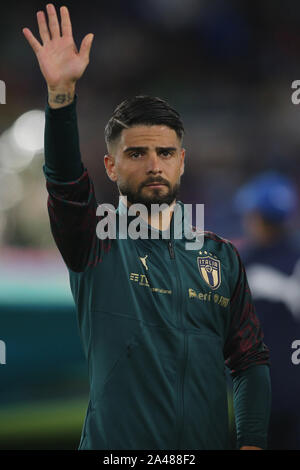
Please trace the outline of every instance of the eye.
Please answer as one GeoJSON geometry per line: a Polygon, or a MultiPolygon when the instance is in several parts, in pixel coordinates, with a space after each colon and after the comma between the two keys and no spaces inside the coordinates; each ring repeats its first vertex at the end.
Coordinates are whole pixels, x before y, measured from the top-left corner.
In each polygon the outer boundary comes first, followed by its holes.
{"type": "Polygon", "coordinates": [[[165,149],[167,150],[162,150],[160,151],[160,155],[162,155],[164,157],[168,157],[172,155],[173,153],[172,151],[165,149]]]}
{"type": "Polygon", "coordinates": [[[142,154],[142,152],[134,152],[130,154],[130,158],[134,159],[138,159],[142,154]]]}

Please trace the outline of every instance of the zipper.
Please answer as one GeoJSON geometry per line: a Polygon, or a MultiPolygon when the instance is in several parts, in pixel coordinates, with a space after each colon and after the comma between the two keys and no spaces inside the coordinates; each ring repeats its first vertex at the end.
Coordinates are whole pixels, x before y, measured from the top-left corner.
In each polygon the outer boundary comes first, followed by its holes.
{"type": "Polygon", "coordinates": [[[178,430],[178,431],[177,451],[181,449],[181,442],[184,426],[184,415],[183,411],[184,407],[184,382],[185,372],[187,360],[187,333],[184,332],[184,350],[182,363],[181,372],[180,394],[180,407],[179,414],[181,421],[181,425],[178,430]]]}
{"type": "Polygon", "coordinates": [[[180,450],[180,443],[182,435],[184,423],[183,409],[184,393],[184,380],[185,370],[187,358],[187,334],[183,327],[183,317],[182,319],[184,302],[183,288],[178,269],[178,265],[175,258],[174,239],[174,219],[172,219],[171,229],[170,234],[170,238],[168,242],[168,247],[170,258],[174,261],[175,267],[175,272],[177,284],[177,307],[178,305],[177,313],[178,323],[179,327],[183,334],[184,346],[183,356],[181,363],[178,388],[178,403],[177,414],[178,418],[177,425],[177,445],[175,449],[180,450]]]}
{"type": "MultiPolygon", "coordinates": [[[[173,244],[174,238],[174,212],[173,212],[171,220],[170,231],[170,238],[168,242],[168,248],[170,256],[171,259],[175,259],[175,253],[173,244]]],[[[176,271],[176,278],[177,276],[177,269],[176,271]]]]}
{"type": "Polygon", "coordinates": [[[175,259],[175,254],[173,245],[171,240],[168,241],[168,246],[170,257],[171,259],[175,259]]]}
{"type": "Polygon", "coordinates": [[[183,339],[184,343],[183,350],[183,356],[181,361],[178,390],[178,437],[176,450],[180,450],[181,448],[180,444],[184,425],[184,380],[185,370],[187,358],[187,334],[184,329],[183,324],[183,307],[184,301],[183,288],[182,284],[178,270],[176,260],[174,259],[176,266],[176,275],[177,279],[178,291],[180,294],[180,299],[178,295],[178,316],[180,328],[183,334],[183,339]]]}

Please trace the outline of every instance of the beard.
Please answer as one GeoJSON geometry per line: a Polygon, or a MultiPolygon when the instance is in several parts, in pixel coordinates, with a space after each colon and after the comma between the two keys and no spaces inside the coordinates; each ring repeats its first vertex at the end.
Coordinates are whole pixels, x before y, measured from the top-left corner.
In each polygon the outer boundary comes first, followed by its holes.
{"type": "Polygon", "coordinates": [[[146,206],[149,211],[152,204],[165,204],[170,205],[178,197],[180,186],[180,180],[177,181],[173,186],[166,180],[160,177],[152,177],[140,184],[139,187],[135,190],[126,182],[117,181],[118,187],[120,192],[122,196],[127,196],[127,200],[132,204],[142,204],[146,206]],[[143,192],[143,188],[150,183],[160,183],[166,185],[163,189],[161,188],[151,188],[151,194],[147,195],[143,192]],[[169,191],[165,192],[166,187],[169,191]]]}

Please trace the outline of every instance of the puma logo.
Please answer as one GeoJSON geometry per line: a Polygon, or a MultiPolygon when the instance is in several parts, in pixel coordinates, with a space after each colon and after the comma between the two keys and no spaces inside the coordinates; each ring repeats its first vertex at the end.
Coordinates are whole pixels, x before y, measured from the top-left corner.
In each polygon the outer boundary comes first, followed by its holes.
{"type": "Polygon", "coordinates": [[[148,255],[147,255],[143,257],[139,257],[139,258],[141,261],[143,265],[146,269],[147,271],[148,269],[148,267],[146,263],[146,258],[147,260],[148,255]]]}

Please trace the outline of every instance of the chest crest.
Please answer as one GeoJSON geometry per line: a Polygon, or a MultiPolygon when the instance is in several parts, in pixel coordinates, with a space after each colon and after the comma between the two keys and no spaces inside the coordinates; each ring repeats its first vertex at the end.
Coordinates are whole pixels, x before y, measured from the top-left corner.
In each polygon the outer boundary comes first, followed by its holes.
{"type": "Polygon", "coordinates": [[[221,264],[217,257],[206,251],[199,251],[200,256],[197,257],[197,263],[199,272],[202,278],[210,288],[215,290],[219,288],[221,284],[221,264]]]}

